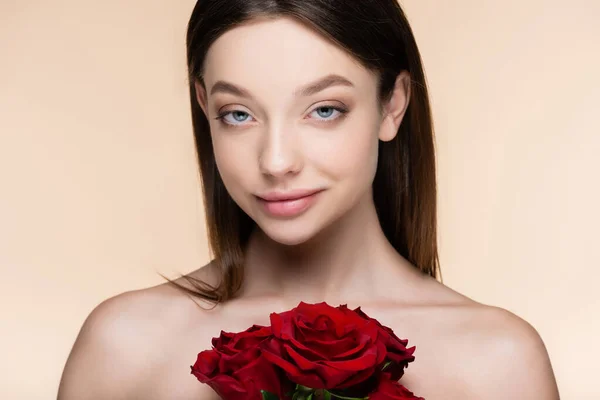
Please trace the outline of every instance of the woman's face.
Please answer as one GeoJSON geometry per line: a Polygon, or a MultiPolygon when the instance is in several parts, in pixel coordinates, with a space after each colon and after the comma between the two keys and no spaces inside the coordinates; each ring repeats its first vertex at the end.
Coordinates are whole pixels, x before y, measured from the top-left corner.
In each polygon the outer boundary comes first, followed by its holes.
{"type": "Polygon", "coordinates": [[[384,123],[385,113],[380,113],[377,98],[377,76],[363,67],[348,54],[305,26],[289,18],[257,21],[232,29],[221,36],[210,48],[206,58],[204,79],[206,92],[197,84],[200,104],[208,118],[218,170],[229,193],[235,201],[270,238],[287,246],[305,242],[351,210],[360,212],[358,205],[371,200],[371,188],[377,165],[378,140],[391,140],[396,133],[399,120],[384,123]]]}

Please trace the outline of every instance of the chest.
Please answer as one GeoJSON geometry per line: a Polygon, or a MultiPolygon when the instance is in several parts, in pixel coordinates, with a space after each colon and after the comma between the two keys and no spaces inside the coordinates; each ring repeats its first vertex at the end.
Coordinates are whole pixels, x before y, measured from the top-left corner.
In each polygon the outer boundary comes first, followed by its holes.
{"type": "MultiPolygon", "coordinates": [[[[429,400],[467,400],[476,398],[469,394],[469,370],[460,366],[476,364],[476,359],[469,360],[469,346],[463,346],[464,340],[456,340],[457,336],[448,333],[452,330],[445,326],[440,326],[440,318],[436,319],[436,324],[427,324],[423,318],[388,316],[383,314],[379,320],[390,327],[401,337],[409,339],[409,346],[416,346],[415,361],[409,365],[401,383],[417,395],[429,400]]],[[[175,335],[178,339],[162,346],[164,353],[163,361],[156,368],[146,387],[144,400],[221,400],[210,387],[199,382],[190,372],[190,366],[195,362],[198,352],[210,347],[211,338],[217,336],[221,329],[232,332],[242,330],[254,323],[269,323],[253,317],[253,313],[248,312],[244,315],[238,315],[234,318],[219,318],[203,324],[201,329],[184,330],[175,335]]],[[[268,315],[265,311],[257,315],[268,315]]]]}
{"type": "MultiPolygon", "coordinates": [[[[184,379],[180,377],[171,377],[164,380],[156,380],[152,382],[147,393],[144,398],[148,400],[221,400],[210,387],[194,380],[196,378],[184,379]]],[[[475,398],[469,395],[460,381],[453,383],[449,380],[441,381],[434,376],[425,376],[421,377],[406,377],[400,382],[416,394],[428,400],[466,400],[475,398]]]]}
{"type": "MultiPolygon", "coordinates": [[[[201,383],[190,373],[190,365],[193,363],[197,346],[190,343],[185,344],[180,343],[167,361],[157,369],[152,379],[149,379],[143,399],[151,400],[221,400],[209,386],[201,383]]],[[[470,400],[467,381],[461,372],[448,363],[442,353],[430,352],[423,350],[417,360],[408,367],[401,383],[416,394],[428,400],[470,400]]]]}

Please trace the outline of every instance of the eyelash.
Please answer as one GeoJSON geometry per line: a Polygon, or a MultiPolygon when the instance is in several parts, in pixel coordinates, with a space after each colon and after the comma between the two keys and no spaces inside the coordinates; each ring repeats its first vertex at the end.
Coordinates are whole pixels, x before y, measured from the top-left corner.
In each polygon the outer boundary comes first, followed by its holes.
{"type": "MultiPolygon", "coordinates": [[[[332,122],[338,120],[342,118],[347,114],[349,110],[345,107],[330,105],[322,105],[317,107],[310,112],[309,115],[316,111],[320,109],[332,109],[339,112],[339,114],[337,117],[330,119],[321,119],[319,123],[327,123],[332,122]]],[[[240,127],[244,125],[244,123],[236,124],[232,124],[225,121],[225,117],[230,114],[237,112],[241,112],[250,116],[250,114],[244,111],[238,110],[230,110],[220,113],[215,119],[220,121],[224,125],[228,127],[240,127]]]]}

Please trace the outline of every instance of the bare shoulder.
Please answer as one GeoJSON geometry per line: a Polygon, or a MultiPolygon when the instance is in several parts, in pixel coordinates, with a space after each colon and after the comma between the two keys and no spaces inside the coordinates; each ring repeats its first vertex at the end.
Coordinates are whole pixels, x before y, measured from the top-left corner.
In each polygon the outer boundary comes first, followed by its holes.
{"type": "Polygon", "coordinates": [[[504,309],[471,302],[460,309],[455,340],[462,342],[456,347],[462,349],[463,353],[456,356],[462,360],[462,376],[467,377],[466,387],[473,398],[500,399],[508,398],[558,400],[559,396],[551,364],[545,344],[536,329],[526,321],[514,314],[504,309]]]}
{"type": "Polygon", "coordinates": [[[399,333],[406,336],[416,348],[416,362],[412,365],[406,377],[407,384],[426,398],[502,400],[516,398],[526,400],[558,400],[559,396],[554,375],[545,344],[536,329],[528,322],[511,312],[501,308],[481,304],[437,282],[425,280],[413,298],[419,298],[418,302],[404,306],[397,306],[392,313],[381,315],[389,318],[391,325],[397,327],[399,333]],[[435,386],[431,385],[432,380],[436,382],[435,386]]]}
{"type": "Polygon", "coordinates": [[[186,330],[191,323],[198,324],[198,318],[202,318],[202,309],[187,296],[165,283],[151,288],[127,292],[105,300],[95,308],[85,320],[69,356],[62,377],[59,390],[59,400],[132,399],[142,395],[138,390],[148,385],[138,385],[142,379],[147,381],[158,365],[167,361],[162,359],[169,357],[169,353],[155,350],[186,330]],[[197,320],[189,321],[191,313],[197,320]]]}

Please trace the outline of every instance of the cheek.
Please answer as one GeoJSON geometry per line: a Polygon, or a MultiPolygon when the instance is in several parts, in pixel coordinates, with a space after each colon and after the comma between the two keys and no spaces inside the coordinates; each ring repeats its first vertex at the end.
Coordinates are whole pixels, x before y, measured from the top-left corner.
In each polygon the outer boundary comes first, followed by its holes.
{"type": "Polygon", "coordinates": [[[213,148],[216,164],[220,175],[230,195],[237,201],[240,196],[237,194],[243,192],[244,183],[252,181],[252,170],[253,164],[252,159],[252,152],[248,150],[248,147],[232,138],[219,138],[213,137],[213,148]]]}
{"type": "Polygon", "coordinates": [[[377,129],[374,124],[365,123],[351,125],[337,136],[332,138],[329,142],[322,146],[312,146],[309,152],[311,154],[312,162],[318,169],[336,181],[350,179],[357,182],[366,179],[371,179],[375,172],[377,164],[378,144],[377,129]]]}

